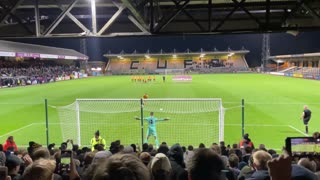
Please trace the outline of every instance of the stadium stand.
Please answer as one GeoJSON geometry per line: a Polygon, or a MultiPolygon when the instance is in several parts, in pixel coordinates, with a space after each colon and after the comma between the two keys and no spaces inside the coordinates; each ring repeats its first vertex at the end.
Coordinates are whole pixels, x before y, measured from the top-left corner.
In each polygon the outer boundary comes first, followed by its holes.
{"type": "MultiPolygon", "coordinates": [[[[262,144],[256,149],[247,143],[249,139],[247,133],[241,141],[241,146],[237,143],[230,147],[229,145],[225,146],[224,142],[220,142],[220,145],[213,143],[211,147],[206,148],[201,142],[198,149],[191,146],[186,147],[176,144],[168,146],[164,141],[158,149],[154,149],[151,144],[143,144],[141,148],[138,144],[133,144],[126,146],[121,144],[120,139],[110,143],[110,145],[105,149],[98,144],[94,146],[93,152],[90,147],[84,147],[80,148],[70,140],[66,142],[62,142],[60,147],[56,147],[55,144],[51,144],[47,147],[43,147],[35,142],[30,141],[27,149],[20,147],[7,147],[7,144],[15,144],[14,137],[10,135],[6,142],[6,150],[0,146],[0,167],[12,179],[32,180],[37,179],[41,176],[45,179],[82,179],[87,180],[96,179],[159,180],[204,180],[266,179],[281,179],[285,180],[292,179],[316,180],[320,171],[319,159],[317,157],[297,159],[293,163],[288,156],[280,156],[272,149],[268,149],[262,144]],[[69,158],[70,164],[63,164],[66,160],[62,160],[67,152],[71,152],[69,158]],[[72,151],[66,151],[68,146],[72,147],[72,151]]],[[[318,136],[319,132],[315,132],[313,136],[318,136]]]]}
{"type": "Polygon", "coordinates": [[[198,73],[219,73],[242,72],[250,72],[249,68],[244,55],[250,51],[244,50],[240,51],[211,52],[191,53],[185,53],[147,54],[149,55],[141,54],[105,54],[109,61],[106,72],[116,75],[125,74],[162,74],[166,73],[175,74],[179,74],[187,72],[198,73]]]}
{"type": "Polygon", "coordinates": [[[41,84],[59,81],[64,80],[75,79],[80,78],[80,69],[71,64],[59,63],[55,61],[45,60],[40,60],[42,61],[32,59],[23,61],[19,61],[9,60],[0,59],[0,87],[10,87],[30,85],[41,84]]]}

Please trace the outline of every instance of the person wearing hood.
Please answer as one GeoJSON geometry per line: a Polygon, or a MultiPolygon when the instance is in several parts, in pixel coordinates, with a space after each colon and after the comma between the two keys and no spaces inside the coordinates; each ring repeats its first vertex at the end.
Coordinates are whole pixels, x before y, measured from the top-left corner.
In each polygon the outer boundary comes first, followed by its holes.
{"type": "Polygon", "coordinates": [[[188,179],[188,172],[184,169],[186,168],[183,157],[183,151],[180,145],[178,144],[174,144],[170,149],[168,153],[168,158],[169,158],[172,169],[171,178],[169,179],[174,180],[184,180],[188,179]]]}

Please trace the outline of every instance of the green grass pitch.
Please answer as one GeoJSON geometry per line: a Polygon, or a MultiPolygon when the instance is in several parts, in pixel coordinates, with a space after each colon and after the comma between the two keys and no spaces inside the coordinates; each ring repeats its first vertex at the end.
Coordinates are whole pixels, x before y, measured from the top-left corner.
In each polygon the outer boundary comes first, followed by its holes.
{"type": "MultiPolygon", "coordinates": [[[[132,83],[129,76],[117,76],[97,77],[78,80],[60,82],[44,85],[4,89],[0,89],[0,117],[1,121],[0,132],[0,141],[2,144],[9,135],[13,135],[18,145],[27,145],[30,140],[42,143],[46,143],[45,128],[45,112],[44,99],[48,99],[50,106],[61,106],[71,104],[77,98],[141,98],[146,91],[151,98],[222,98],[223,106],[227,109],[225,115],[225,138],[226,144],[238,143],[241,138],[241,98],[245,99],[245,131],[250,134],[250,137],[257,147],[261,143],[265,143],[267,148],[272,148],[279,149],[283,146],[286,137],[290,137],[305,136],[303,123],[300,118],[304,104],[308,104],[312,112],[312,117],[309,127],[310,132],[319,131],[320,85],[320,81],[308,80],[274,76],[262,74],[214,74],[212,75],[192,75],[194,80],[190,83],[180,83],[172,82],[170,75],[167,80],[164,84],[161,76],[157,76],[157,83],[144,84],[132,83]]],[[[61,133],[60,126],[50,126],[50,141],[58,144],[61,139],[61,133]]],[[[59,121],[56,109],[49,106],[49,119],[50,123],[58,123],[59,121]]],[[[117,132],[125,136],[126,132],[117,132]]],[[[159,130],[157,134],[162,134],[159,130]]],[[[196,135],[194,141],[197,142],[196,135]]]]}

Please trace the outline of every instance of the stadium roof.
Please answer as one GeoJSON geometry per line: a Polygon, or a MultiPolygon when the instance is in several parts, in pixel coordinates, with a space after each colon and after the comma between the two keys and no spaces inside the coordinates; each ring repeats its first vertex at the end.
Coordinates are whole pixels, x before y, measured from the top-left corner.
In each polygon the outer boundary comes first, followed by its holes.
{"type": "Polygon", "coordinates": [[[296,54],[288,55],[284,55],[270,56],[271,59],[291,59],[296,58],[311,57],[320,57],[320,53],[305,53],[303,54],[296,54]]]}
{"type": "Polygon", "coordinates": [[[196,56],[215,55],[227,55],[242,54],[246,54],[250,52],[251,51],[243,49],[241,50],[236,50],[220,51],[214,50],[216,51],[202,51],[202,50],[199,52],[192,52],[188,50],[184,52],[167,52],[151,53],[152,52],[140,53],[134,52],[130,54],[127,54],[123,52],[118,54],[108,53],[103,55],[108,58],[117,58],[121,59],[125,57],[141,57],[168,56],[175,56],[173,55],[180,56],[196,56]]]}
{"type": "Polygon", "coordinates": [[[225,33],[280,32],[295,31],[320,30],[320,1],[316,0],[0,0],[0,37],[71,37],[94,36],[122,36],[145,35],[180,34],[216,34],[225,33]]]}
{"type": "Polygon", "coordinates": [[[30,44],[7,41],[0,40],[0,56],[7,57],[29,57],[33,58],[50,59],[57,59],[78,60],[87,60],[88,56],[85,55],[78,52],[74,50],[70,49],[59,48],[46,46],[30,44]]]}

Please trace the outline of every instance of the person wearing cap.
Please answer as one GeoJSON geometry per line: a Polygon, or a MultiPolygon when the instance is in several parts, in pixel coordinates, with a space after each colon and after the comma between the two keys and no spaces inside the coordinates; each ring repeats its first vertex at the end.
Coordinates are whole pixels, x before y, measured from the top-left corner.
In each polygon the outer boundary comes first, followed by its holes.
{"type": "Polygon", "coordinates": [[[93,151],[95,150],[95,146],[98,145],[102,145],[105,150],[106,143],[105,139],[103,139],[100,135],[100,133],[98,129],[95,133],[95,136],[91,139],[91,143],[92,147],[91,150],[93,151]]]}
{"type": "Polygon", "coordinates": [[[250,148],[254,149],[254,145],[250,138],[249,139],[249,134],[244,134],[243,139],[241,140],[239,144],[240,148],[252,147],[250,148]]]}
{"type": "Polygon", "coordinates": [[[17,147],[16,143],[14,141],[13,136],[9,136],[6,141],[3,145],[3,150],[6,151],[9,149],[7,148],[13,147],[15,152],[16,151],[18,150],[17,147]]]}

